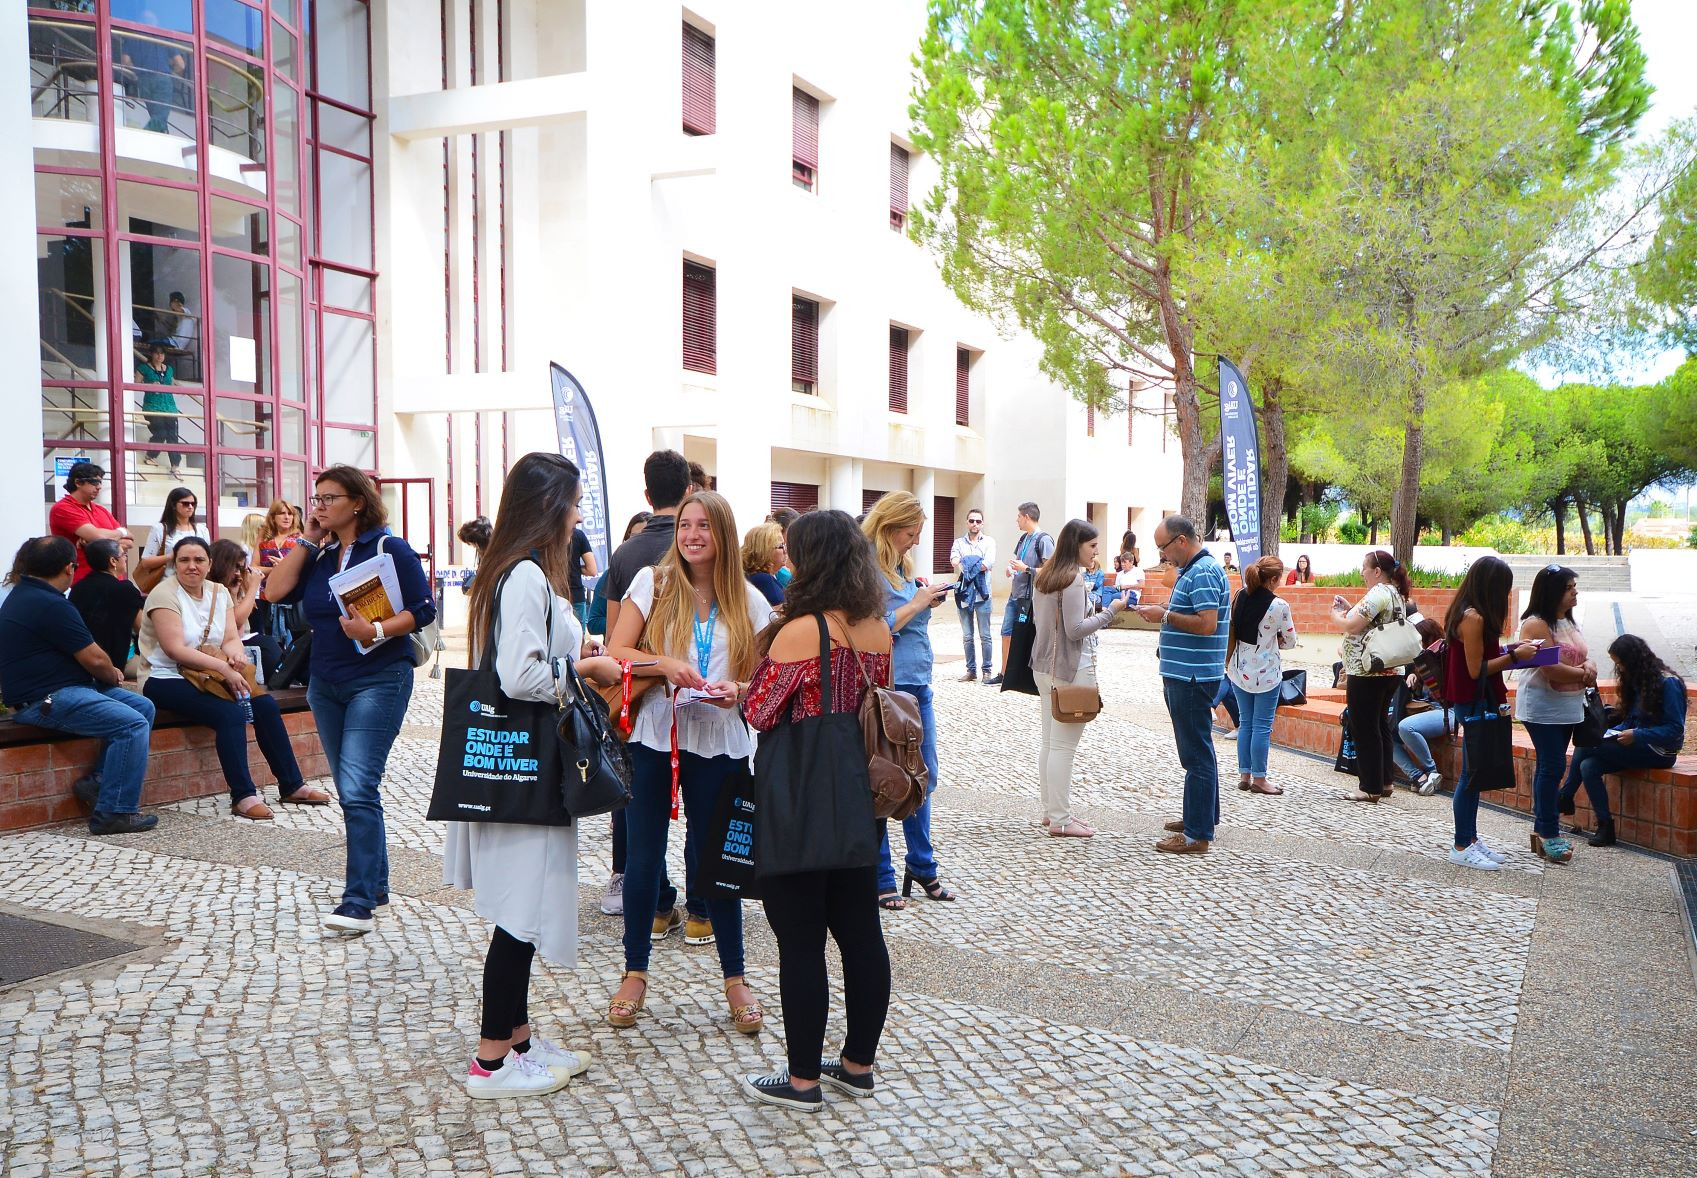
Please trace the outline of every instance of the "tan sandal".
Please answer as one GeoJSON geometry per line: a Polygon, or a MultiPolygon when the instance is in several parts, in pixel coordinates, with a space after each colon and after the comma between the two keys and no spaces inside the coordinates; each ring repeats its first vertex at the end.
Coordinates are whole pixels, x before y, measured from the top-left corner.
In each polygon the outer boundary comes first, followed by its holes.
{"type": "Polygon", "coordinates": [[[332,800],[331,796],[318,786],[302,785],[290,793],[279,797],[279,802],[283,804],[317,806],[329,805],[332,800]]]}
{"type": "MultiPolygon", "coordinates": [[[[746,1034],[756,1034],[762,1030],[764,1023],[764,1012],[758,1001],[743,1005],[731,1004],[732,1025],[735,1029],[746,1034]]],[[[745,978],[741,976],[724,978],[725,991],[728,999],[732,987],[746,984],[745,978]]]]}
{"type": "Polygon", "coordinates": [[[613,998],[609,1005],[607,1018],[610,1025],[621,1028],[628,1028],[636,1025],[638,1014],[644,1009],[648,984],[648,971],[625,971],[621,976],[621,984],[625,979],[634,978],[642,979],[643,987],[642,995],[634,999],[613,998]]]}
{"type": "Polygon", "coordinates": [[[231,812],[234,816],[248,820],[261,821],[274,819],[274,812],[256,795],[251,795],[240,802],[232,803],[231,812]],[[254,803],[245,809],[239,808],[246,802],[254,803]]]}

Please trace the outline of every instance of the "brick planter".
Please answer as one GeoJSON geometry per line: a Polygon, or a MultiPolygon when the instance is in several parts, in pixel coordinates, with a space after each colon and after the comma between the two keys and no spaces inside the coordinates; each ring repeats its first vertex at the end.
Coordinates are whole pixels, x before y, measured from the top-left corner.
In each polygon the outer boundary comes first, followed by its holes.
{"type": "MultiPolygon", "coordinates": [[[[1290,604],[1294,623],[1299,633],[1332,633],[1337,631],[1330,613],[1333,595],[1341,595],[1353,605],[1366,593],[1361,587],[1341,587],[1302,585],[1279,587],[1276,593],[1290,604]]],[[[1414,600],[1423,615],[1441,624],[1457,593],[1453,588],[1415,588],[1414,600]]],[[[1164,604],[1170,596],[1170,589],[1151,576],[1146,583],[1139,603],[1164,604]]],[[[1234,593],[1241,588],[1241,580],[1234,574],[1228,574],[1234,593]]]]}

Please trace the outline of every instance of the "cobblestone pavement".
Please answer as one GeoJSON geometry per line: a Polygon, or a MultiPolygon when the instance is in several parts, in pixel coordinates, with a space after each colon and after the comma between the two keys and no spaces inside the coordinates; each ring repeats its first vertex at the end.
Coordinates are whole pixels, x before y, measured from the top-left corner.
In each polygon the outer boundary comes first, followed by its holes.
{"type": "Polygon", "coordinates": [[[1179,773],[1153,669],[1153,635],[1114,631],[1102,638],[1104,715],[1087,730],[1078,757],[1077,811],[1101,830],[1094,840],[1050,840],[1034,829],[1037,701],[960,683],[959,632],[941,617],[935,627],[942,777],[934,835],[956,905],[921,902],[885,918],[896,988],[873,1102],[830,1101],[816,1119],[749,1103],[734,1077],[782,1062],[775,947],[757,906],[746,908],[751,983],[769,1005],[771,1030],[753,1039],[730,1030],[711,949],[657,948],[649,1011],[634,1030],[614,1031],[600,1017],[620,971],[619,924],[594,907],[609,866],[606,822],[583,828],[579,969],[537,968],[530,1009],[543,1033],[593,1052],[595,1068],[550,1099],[472,1104],[456,1083],[474,1036],[486,924],[439,879],[439,829],[425,820],[441,685],[422,676],[385,786],[395,899],[371,936],[344,941],[318,927],[339,892],[343,850],[335,808],[286,808],[267,826],[233,821],[219,797],[177,804],[149,834],[94,840],[73,825],[0,839],[0,906],[142,944],[124,958],[0,991],[0,1173],[7,1175],[825,1174],[1676,1175],[1697,1173],[1697,1119],[1689,1101],[1691,1048],[1697,1044],[1697,987],[1670,865],[1647,855],[1582,848],[1570,866],[1548,869],[1525,851],[1525,821],[1487,810],[1483,831],[1511,855],[1506,871],[1487,876],[1448,864],[1449,801],[1403,794],[1375,808],[1340,801],[1352,783],[1311,758],[1274,753],[1283,798],[1236,792],[1232,740],[1218,741],[1227,788],[1218,843],[1207,858],[1175,859],[1152,852],[1161,822],[1179,813],[1179,773]]]}

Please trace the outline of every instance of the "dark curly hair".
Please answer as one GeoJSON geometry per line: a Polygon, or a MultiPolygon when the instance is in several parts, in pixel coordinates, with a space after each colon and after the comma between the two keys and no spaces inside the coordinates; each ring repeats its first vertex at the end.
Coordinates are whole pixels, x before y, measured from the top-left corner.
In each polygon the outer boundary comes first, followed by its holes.
{"type": "Polygon", "coordinates": [[[1679,681],[1682,692],[1686,689],[1683,679],[1663,662],[1640,636],[1623,633],[1612,642],[1607,651],[1619,668],[1619,705],[1622,715],[1629,715],[1636,707],[1652,724],[1661,718],[1664,679],[1670,676],[1679,681]]]}
{"type": "Polygon", "coordinates": [[[884,615],[884,580],[878,569],[870,543],[853,517],[840,510],[814,510],[800,515],[787,529],[788,554],[795,573],[778,616],[757,638],[757,652],[764,657],[781,626],[789,620],[827,611],[841,611],[849,623],[884,615]]]}

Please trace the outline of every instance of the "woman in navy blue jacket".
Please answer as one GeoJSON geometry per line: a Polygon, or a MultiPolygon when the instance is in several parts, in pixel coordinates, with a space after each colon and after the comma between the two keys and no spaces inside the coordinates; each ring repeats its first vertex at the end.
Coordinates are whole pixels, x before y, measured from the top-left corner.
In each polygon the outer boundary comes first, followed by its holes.
{"type": "Polygon", "coordinates": [[[1573,814],[1573,801],[1582,780],[1597,821],[1598,831],[1586,841],[1593,846],[1611,846],[1617,841],[1604,776],[1621,770],[1672,767],[1684,743],[1687,708],[1686,683],[1637,636],[1623,633],[1607,649],[1614,662],[1619,691],[1619,707],[1608,737],[1598,746],[1576,749],[1558,800],[1561,814],[1573,814]]]}
{"type": "Polygon", "coordinates": [[[373,480],[353,466],[336,465],[318,475],[302,540],[268,575],[265,591],[268,601],[299,604],[312,633],[308,698],[343,809],[347,845],[346,882],[341,904],[325,920],[325,928],[358,935],[374,928],[374,910],[388,903],[388,861],[380,785],[389,752],[403,722],[415,678],[409,633],[430,625],[436,612],[423,564],[405,540],[389,533],[385,508],[373,480]],[[380,622],[342,616],[328,585],[330,577],[381,552],[393,558],[402,599],[400,613],[380,622]]]}

